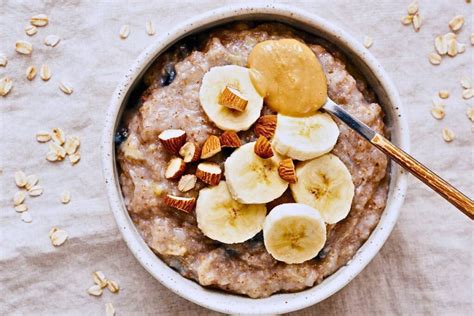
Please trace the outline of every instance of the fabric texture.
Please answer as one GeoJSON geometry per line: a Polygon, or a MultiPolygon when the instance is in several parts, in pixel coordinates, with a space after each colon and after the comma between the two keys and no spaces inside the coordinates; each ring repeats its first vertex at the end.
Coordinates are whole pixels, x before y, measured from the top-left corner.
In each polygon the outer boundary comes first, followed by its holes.
{"type": "MultiPolygon", "coordinates": [[[[0,68],[0,78],[7,76],[13,79],[13,88],[6,97],[0,97],[0,315],[96,315],[105,313],[104,303],[113,302],[118,315],[210,315],[214,313],[184,300],[165,288],[142,268],[123,242],[108,204],[101,168],[100,141],[105,113],[113,91],[134,59],[161,34],[177,23],[209,10],[235,1],[41,1],[0,0],[0,52],[8,56],[8,65],[0,68]],[[44,159],[49,146],[35,142],[35,132],[61,127],[66,134],[79,136],[81,140],[81,161],[74,167],[67,161],[52,164],[44,159]],[[44,192],[39,198],[26,197],[33,223],[23,223],[13,208],[12,198],[16,191],[13,175],[16,170],[38,175],[44,192]],[[101,270],[122,287],[118,295],[105,291],[101,297],[92,297],[85,292],[93,283],[91,272],[101,270]],[[23,33],[31,15],[46,13],[50,21],[47,27],[39,27],[36,35],[30,37],[23,33]],[[26,79],[25,70],[32,64],[38,69],[44,63],[50,66],[53,76],[45,83],[38,76],[31,82],[26,79]],[[56,248],[50,244],[48,233],[53,225],[66,230],[70,237],[63,246],[56,248]],[[15,41],[24,39],[33,43],[33,53],[27,57],[14,52],[15,41]],[[60,36],[61,42],[54,48],[43,45],[43,39],[51,33],[60,36]],[[144,30],[147,19],[154,21],[157,36],[148,36],[144,30]],[[70,96],[58,90],[59,81],[68,82],[74,90],[70,96]],[[123,41],[118,35],[123,24],[130,24],[130,36],[123,41]],[[71,192],[71,203],[61,205],[60,196],[63,191],[71,192]]],[[[400,23],[410,1],[331,1],[314,0],[310,1],[281,1],[330,20],[362,42],[366,34],[375,39],[370,51],[380,62],[398,88],[410,125],[412,154],[470,196],[474,197],[473,168],[473,139],[472,124],[466,116],[467,107],[474,105],[474,99],[462,100],[460,80],[464,75],[473,79],[473,48],[468,41],[473,29],[473,6],[464,1],[420,0],[420,13],[424,21],[418,33],[400,23]],[[457,14],[464,14],[466,21],[458,36],[460,42],[467,44],[465,53],[454,58],[444,57],[439,67],[428,63],[428,54],[434,50],[434,36],[449,32],[448,21],[457,14]],[[440,89],[449,90],[451,95],[446,101],[446,117],[439,122],[430,115],[432,100],[440,89]],[[457,137],[447,144],[440,135],[443,127],[451,128],[457,137]]],[[[473,313],[473,232],[470,220],[416,179],[410,176],[408,193],[396,227],[381,251],[359,276],[343,289],[325,301],[296,313],[296,315],[350,315],[383,314],[467,315],[473,313]]]]}

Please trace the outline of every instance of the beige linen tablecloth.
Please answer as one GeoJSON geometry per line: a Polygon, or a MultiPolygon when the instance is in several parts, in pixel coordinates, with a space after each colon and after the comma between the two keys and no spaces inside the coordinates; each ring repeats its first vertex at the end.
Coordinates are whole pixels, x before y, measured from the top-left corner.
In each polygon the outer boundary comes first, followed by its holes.
{"type": "MultiPolygon", "coordinates": [[[[99,146],[105,113],[111,94],[129,66],[146,46],[157,38],[145,34],[145,21],[151,18],[159,35],[175,24],[200,13],[236,1],[34,1],[0,0],[0,49],[9,59],[7,67],[0,67],[0,77],[9,76],[14,82],[10,95],[0,98],[0,186],[0,315],[21,314],[63,315],[67,314],[98,315],[105,313],[104,304],[112,301],[119,315],[141,314],[172,315],[206,315],[212,313],[177,296],[165,288],[142,268],[123,242],[109,208],[102,178],[99,146]],[[67,135],[78,135],[81,139],[81,161],[72,167],[68,161],[53,164],[45,160],[47,145],[36,143],[35,132],[61,126],[67,135]],[[14,171],[19,170],[38,175],[45,192],[39,197],[26,199],[34,222],[29,224],[22,222],[12,206],[12,197],[17,190],[13,178],[14,171]],[[91,272],[99,269],[122,286],[119,294],[104,293],[101,298],[89,296],[85,291],[93,284],[91,272]],[[26,36],[23,30],[31,15],[45,12],[51,22],[32,37],[26,36]],[[40,66],[45,62],[52,69],[52,78],[46,83],[38,77],[29,83],[24,76],[28,65],[40,66]],[[48,232],[53,225],[69,232],[69,241],[56,249],[49,243],[48,232]],[[32,56],[22,56],[14,52],[15,40],[26,39],[34,44],[32,56]],[[54,48],[44,46],[43,39],[50,34],[61,36],[61,42],[54,48]],[[75,89],[71,95],[63,94],[57,86],[60,79],[68,83],[75,89]],[[124,24],[131,24],[130,36],[125,40],[119,39],[119,29],[124,24]],[[59,203],[62,191],[71,192],[71,202],[66,205],[59,203]]],[[[467,44],[473,29],[472,6],[463,0],[420,0],[420,11],[424,21],[419,34],[400,23],[409,1],[376,0],[370,1],[313,1],[284,1],[330,20],[362,41],[365,35],[373,37],[374,43],[370,50],[386,70],[398,88],[409,120],[413,154],[470,196],[474,196],[473,173],[473,132],[465,111],[474,101],[461,99],[460,77],[473,75],[473,47],[468,45],[465,53],[454,58],[444,58],[440,66],[432,66],[426,57],[433,49],[434,36],[448,32],[448,22],[456,13],[466,16],[466,24],[459,34],[459,40],[467,44]],[[452,95],[446,101],[446,117],[439,122],[430,115],[431,100],[440,89],[448,89],[452,95]],[[443,127],[450,127],[457,136],[451,143],[444,142],[440,133],[443,127]]],[[[300,311],[297,315],[342,315],[391,314],[466,315],[473,313],[473,243],[472,224],[466,217],[418,181],[411,177],[407,197],[394,231],[382,250],[361,274],[341,291],[318,305],[300,311]]]]}

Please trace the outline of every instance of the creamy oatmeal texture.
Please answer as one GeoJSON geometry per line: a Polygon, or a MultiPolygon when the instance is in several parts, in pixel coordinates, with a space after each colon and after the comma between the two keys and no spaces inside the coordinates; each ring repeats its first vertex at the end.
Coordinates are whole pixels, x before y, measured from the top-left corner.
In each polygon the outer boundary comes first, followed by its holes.
{"type": "MultiPolygon", "coordinates": [[[[276,261],[265,249],[261,233],[244,243],[228,245],[206,238],[197,227],[195,215],[178,211],[163,204],[163,195],[168,194],[197,197],[199,190],[205,186],[199,180],[194,189],[184,193],[178,191],[178,181],[165,179],[165,169],[171,155],[163,149],[157,137],[165,129],[182,129],[187,132],[188,140],[193,140],[202,145],[209,135],[221,135],[221,131],[208,120],[199,103],[199,90],[202,77],[211,67],[231,64],[246,66],[250,50],[259,42],[270,39],[293,38],[304,40],[318,58],[327,76],[329,97],[378,132],[384,133],[383,112],[363,81],[356,79],[348,72],[340,54],[315,43],[313,38],[279,24],[262,24],[255,27],[239,24],[215,30],[199,40],[203,45],[189,53],[181,46],[161,56],[144,80],[149,87],[141,97],[138,110],[133,109],[125,114],[126,139],[120,146],[118,153],[122,190],[129,213],[146,242],[161,259],[184,276],[195,280],[201,284],[256,298],[265,297],[277,292],[294,292],[313,286],[348,262],[376,226],[386,203],[388,182],[386,157],[348,127],[336,120],[340,130],[339,139],[332,153],[340,158],[350,171],[355,187],[355,193],[351,210],[347,218],[336,224],[328,226],[327,242],[317,257],[304,263],[291,265],[276,261]]],[[[278,204],[293,201],[288,189],[283,196],[267,205],[269,211],[278,204]]],[[[243,143],[256,140],[252,128],[245,132],[238,133],[243,143]]],[[[222,164],[231,151],[224,151],[209,159],[222,164]]],[[[191,164],[186,173],[194,173],[196,165],[191,164]]],[[[270,114],[270,110],[264,105],[263,114],[270,114]]]]}

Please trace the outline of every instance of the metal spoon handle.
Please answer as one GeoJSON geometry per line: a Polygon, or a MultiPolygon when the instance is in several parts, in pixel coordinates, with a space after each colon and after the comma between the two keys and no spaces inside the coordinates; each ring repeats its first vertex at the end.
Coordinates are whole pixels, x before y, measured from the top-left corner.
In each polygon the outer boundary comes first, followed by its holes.
{"type": "Polygon", "coordinates": [[[338,118],[366,139],[372,144],[387,155],[405,169],[422,181],[456,207],[471,219],[474,219],[474,202],[447,182],[401,149],[396,146],[384,137],[376,132],[329,99],[323,107],[324,110],[338,118]]]}

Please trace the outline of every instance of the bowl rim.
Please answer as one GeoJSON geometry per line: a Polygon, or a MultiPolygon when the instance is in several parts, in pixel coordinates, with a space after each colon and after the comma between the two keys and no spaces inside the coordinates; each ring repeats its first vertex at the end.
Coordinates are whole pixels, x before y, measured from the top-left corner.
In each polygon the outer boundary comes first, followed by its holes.
{"type": "Polygon", "coordinates": [[[167,265],[151,251],[142,238],[130,218],[124,204],[116,169],[114,135],[117,125],[120,120],[124,102],[136,82],[159,54],[163,52],[172,44],[196,30],[208,28],[212,26],[250,17],[274,16],[290,20],[313,29],[323,30],[326,34],[344,42],[348,49],[360,58],[372,72],[385,92],[392,105],[391,109],[396,114],[393,118],[398,128],[394,131],[398,138],[397,145],[409,152],[409,131],[403,108],[395,86],[376,59],[359,43],[350,35],[323,18],[288,5],[252,4],[240,4],[223,7],[209,11],[185,21],[157,39],[135,60],[114,92],[107,113],[101,141],[102,166],[109,203],[122,236],[130,250],[144,268],[163,285],[183,298],[209,309],[224,313],[235,314],[252,314],[287,313],[313,305],[327,298],[341,289],[357,276],[376,255],[389,236],[395,224],[407,190],[407,173],[392,163],[389,193],[386,207],[378,224],[364,243],[349,262],[319,284],[300,292],[276,294],[266,298],[255,299],[206,288],[193,281],[185,278],[167,265]]]}

